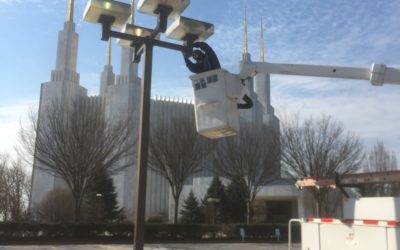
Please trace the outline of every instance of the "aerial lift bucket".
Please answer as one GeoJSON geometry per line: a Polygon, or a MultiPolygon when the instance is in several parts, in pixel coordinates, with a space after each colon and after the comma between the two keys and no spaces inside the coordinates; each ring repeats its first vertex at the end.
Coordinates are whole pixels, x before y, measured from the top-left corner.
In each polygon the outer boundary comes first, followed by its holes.
{"type": "Polygon", "coordinates": [[[199,134],[212,139],[235,135],[239,132],[239,111],[236,104],[240,101],[243,90],[243,86],[237,75],[231,74],[227,71],[223,69],[217,69],[190,76],[192,82],[194,93],[194,105],[196,121],[196,127],[199,134]]]}

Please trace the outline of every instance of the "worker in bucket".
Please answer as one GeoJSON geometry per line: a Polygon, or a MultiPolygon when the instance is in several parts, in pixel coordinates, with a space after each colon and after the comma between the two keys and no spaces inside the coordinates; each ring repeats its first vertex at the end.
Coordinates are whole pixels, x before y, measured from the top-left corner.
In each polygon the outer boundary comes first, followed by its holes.
{"type": "Polygon", "coordinates": [[[190,56],[186,53],[184,53],[184,57],[186,65],[190,71],[196,74],[212,70],[221,68],[220,63],[216,54],[213,50],[207,43],[203,42],[198,42],[193,44],[193,48],[200,48],[198,49],[194,49],[190,56]],[[195,61],[196,62],[193,62],[188,58],[192,56],[195,61]]]}
{"type": "MultiPolygon", "coordinates": [[[[196,74],[202,73],[208,71],[216,69],[220,69],[221,67],[220,63],[216,54],[213,50],[207,43],[203,42],[199,42],[192,44],[193,48],[200,48],[193,51],[189,57],[187,53],[188,52],[183,52],[184,57],[186,65],[190,71],[196,74]],[[195,61],[195,63],[188,58],[192,56],[195,61]]],[[[253,107],[253,103],[250,97],[245,93],[242,100],[246,103],[238,103],[237,105],[238,109],[249,109],[253,107]]]]}

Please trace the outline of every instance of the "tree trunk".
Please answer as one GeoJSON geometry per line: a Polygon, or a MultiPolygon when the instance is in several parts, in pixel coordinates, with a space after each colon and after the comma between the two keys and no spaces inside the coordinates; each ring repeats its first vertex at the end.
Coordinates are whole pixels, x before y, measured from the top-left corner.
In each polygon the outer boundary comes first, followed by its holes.
{"type": "Polygon", "coordinates": [[[313,189],[312,195],[313,193],[313,197],[316,203],[316,209],[317,209],[316,213],[316,217],[321,218],[322,210],[322,199],[323,201],[322,197],[323,197],[321,193],[321,190],[319,190],[315,189],[314,191],[313,189]]]}
{"type": "Polygon", "coordinates": [[[20,193],[20,187],[18,183],[17,182],[16,198],[16,205],[15,210],[14,221],[20,221],[20,220],[21,215],[20,217],[21,208],[20,201],[21,199],[19,195],[20,193]]]}
{"type": "Polygon", "coordinates": [[[174,209],[174,224],[177,224],[178,220],[179,200],[179,195],[178,197],[174,197],[175,206],[174,209]]]}
{"type": "Polygon", "coordinates": [[[81,210],[81,202],[79,198],[75,198],[74,196],[75,201],[74,208],[74,221],[75,223],[80,222],[81,210]]]}
{"type": "Polygon", "coordinates": [[[247,224],[250,224],[250,219],[251,205],[250,201],[247,201],[246,208],[246,214],[247,224]]]}
{"type": "Polygon", "coordinates": [[[317,217],[320,218],[322,217],[324,211],[323,210],[323,200],[322,196],[323,198],[322,194],[318,194],[317,199],[316,197],[317,207],[317,217]]]}

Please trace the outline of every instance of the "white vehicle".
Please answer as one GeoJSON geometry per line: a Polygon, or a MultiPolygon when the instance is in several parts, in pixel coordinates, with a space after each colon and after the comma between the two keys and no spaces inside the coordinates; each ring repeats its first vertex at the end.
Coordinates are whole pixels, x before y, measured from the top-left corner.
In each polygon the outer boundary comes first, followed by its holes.
{"type": "MultiPolygon", "coordinates": [[[[343,218],[316,218],[292,219],[289,223],[289,250],[291,249],[291,226],[293,222],[299,222],[301,225],[301,242],[302,250],[396,250],[400,249],[400,197],[375,197],[371,198],[345,198],[343,202],[343,218]]],[[[323,188],[339,188],[355,186],[362,184],[366,184],[370,185],[382,183],[400,183],[400,171],[354,174],[345,175],[334,178],[322,178],[318,179],[308,178],[297,182],[296,186],[300,188],[314,187],[323,188]]]]}
{"type": "MultiPolygon", "coordinates": [[[[254,77],[257,73],[270,74],[281,74],[292,75],[369,80],[373,86],[381,86],[385,83],[394,84],[400,84],[400,69],[392,68],[382,64],[373,64],[371,69],[363,68],[328,66],[244,62],[241,66],[240,74],[234,75],[223,69],[214,70],[191,76],[194,91],[196,124],[197,131],[204,136],[210,138],[219,138],[234,135],[240,132],[238,105],[245,95],[245,80],[254,77]]],[[[318,218],[292,219],[289,224],[289,250],[291,249],[291,232],[290,227],[293,222],[300,222],[302,233],[302,250],[400,250],[400,197],[385,197],[383,198],[362,198],[358,199],[350,198],[346,199],[343,204],[343,218],[318,218]]],[[[317,180],[310,178],[299,181],[296,186],[303,188],[308,186],[327,187],[340,187],[351,186],[368,183],[379,183],[400,182],[400,171],[390,172],[346,175],[334,178],[321,178],[317,180]]]]}

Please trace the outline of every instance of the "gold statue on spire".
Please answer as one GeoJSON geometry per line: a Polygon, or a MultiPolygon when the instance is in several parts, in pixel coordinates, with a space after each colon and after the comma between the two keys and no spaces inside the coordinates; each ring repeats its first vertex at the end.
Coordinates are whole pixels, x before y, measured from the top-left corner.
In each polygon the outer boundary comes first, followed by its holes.
{"type": "Polygon", "coordinates": [[[131,0],[131,15],[129,21],[130,24],[133,25],[134,25],[134,20],[135,4],[135,0],[131,0]]]}
{"type": "Polygon", "coordinates": [[[245,1],[244,19],[244,48],[243,52],[244,54],[248,54],[248,47],[247,30],[247,1],[245,1]]]}
{"type": "Polygon", "coordinates": [[[111,40],[112,42],[111,36],[108,41],[107,57],[107,66],[111,66],[111,51],[112,45],[111,40]]]}
{"type": "Polygon", "coordinates": [[[74,0],[68,0],[68,6],[66,20],[68,22],[73,22],[74,8],[74,0]]]}
{"type": "Polygon", "coordinates": [[[260,62],[264,62],[264,52],[265,54],[264,47],[264,34],[263,21],[263,17],[261,17],[261,29],[260,46],[260,62]]]}

